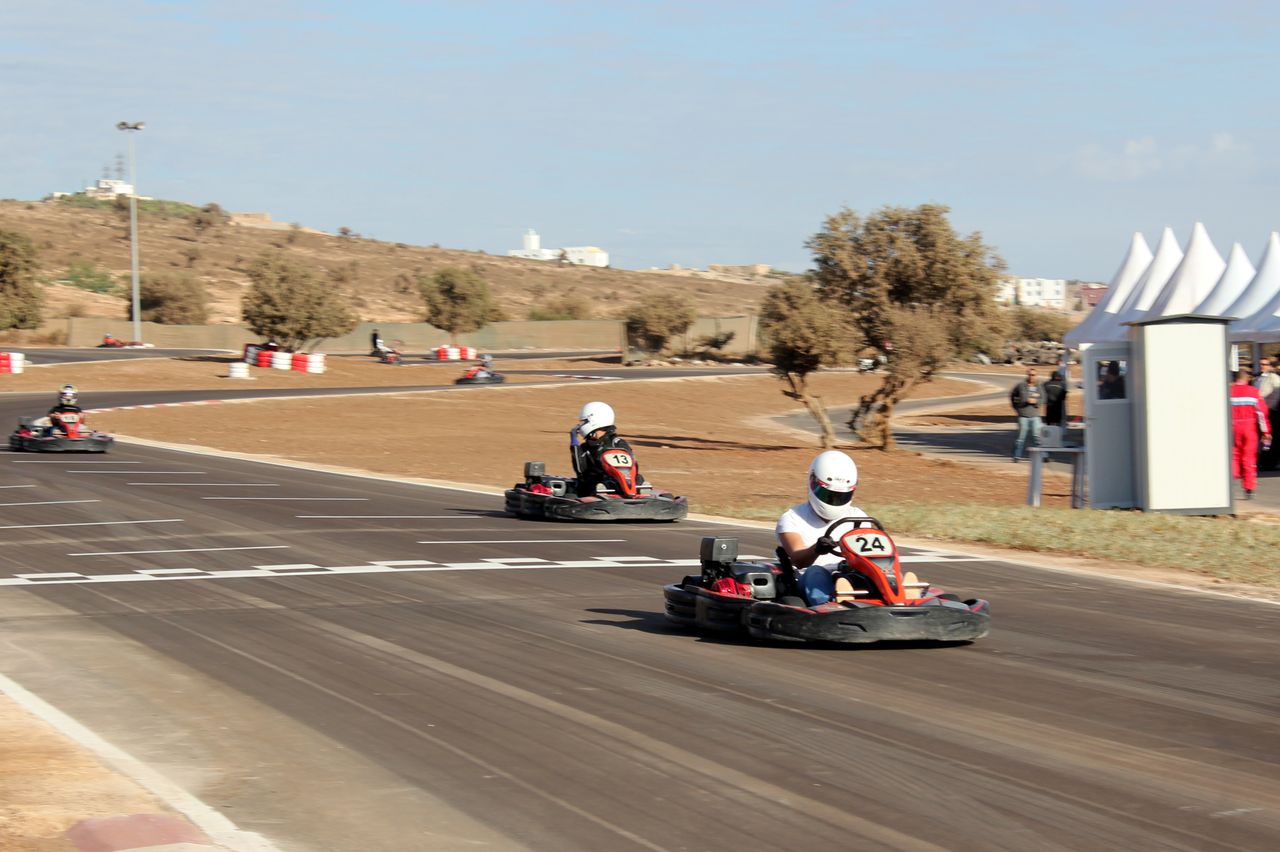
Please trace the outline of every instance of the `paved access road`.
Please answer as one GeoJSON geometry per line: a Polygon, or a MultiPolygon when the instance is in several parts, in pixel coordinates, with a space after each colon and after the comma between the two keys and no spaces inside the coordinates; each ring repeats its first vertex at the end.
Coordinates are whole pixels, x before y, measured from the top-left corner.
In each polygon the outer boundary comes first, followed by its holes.
{"type": "MultiPolygon", "coordinates": [[[[526,849],[1275,849],[1280,842],[1280,639],[1274,606],[910,549],[913,570],[956,591],[993,600],[994,633],[976,644],[953,648],[817,648],[718,640],[673,630],[663,622],[660,586],[689,571],[701,535],[737,533],[746,555],[771,552],[769,532],[694,522],[651,527],[522,522],[501,515],[499,497],[123,445],[104,457],[0,456],[0,615],[5,641],[0,671],[173,779],[236,822],[287,850],[526,849]]],[[[0,402],[0,423],[21,412],[0,402]]]]}
{"type": "Polygon", "coordinates": [[[189,357],[208,355],[230,354],[225,350],[205,349],[116,348],[75,348],[55,347],[45,348],[20,346],[10,348],[6,347],[5,351],[20,352],[26,354],[26,361],[32,365],[44,365],[132,359],[189,357]]]}

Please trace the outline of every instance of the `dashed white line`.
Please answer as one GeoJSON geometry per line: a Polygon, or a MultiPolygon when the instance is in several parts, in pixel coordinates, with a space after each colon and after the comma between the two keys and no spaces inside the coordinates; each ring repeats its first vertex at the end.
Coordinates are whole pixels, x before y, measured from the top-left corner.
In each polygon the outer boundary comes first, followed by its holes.
{"type": "Polygon", "coordinates": [[[26,485],[6,485],[0,486],[0,489],[19,488],[33,488],[37,486],[33,484],[28,484],[26,485]]]}
{"type": "Polygon", "coordinates": [[[291,546],[283,545],[274,546],[244,546],[201,548],[167,549],[103,552],[79,552],[66,554],[71,557],[153,554],[210,552],[225,551],[235,551],[277,549],[287,549],[291,546]]]}
{"type": "Polygon", "coordinates": [[[33,460],[25,459],[23,460],[14,460],[13,463],[18,464],[66,464],[70,463],[81,464],[113,464],[117,465],[132,464],[142,464],[138,461],[102,460],[84,460],[82,459],[71,462],[65,459],[47,460],[33,460]]]}
{"type": "Polygon", "coordinates": [[[64,472],[78,474],[120,474],[143,475],[207,475],[206,471],[160,471],[124,470],[76,470],[72,469],[64,472]]]}
{"type": "Polygon", "coordinates": [[[0,503],[0,507],[17,506],[54,505],[65,504],[90,503],[101,502],[97,499],[78,499],[76,500],[35,501],[31,502],[0,503]]]}
{"type": "Polygon", "coordinates": [[[537,539],[515,540],[489,540],[454,540],[418,541],[417,544],[480,544],[503,543],[599,543],[608,542],[612,543],[628,541],[624,539],[537,539]]]}
{"type": "Polygon", "coordinates": [[[135,520],[100,522],[57,523],[51,524],[11,525],[0,526],[0,530],[14,529],[53,528],[114,525],[131,525],[181,522],[185,519],[151,519],[147,520],[135,520]]]}
{"type": "Polygon", "coordinates": [[[217,483],[209,482],[130,482],[126,485],[133,486],[189,486],[212,487],[222,486],[231,487],[279,487],[279,483],[233,483],[221,482],[217,483]]]}
{"type": "Polygon", "coordinates": [[[207,500],[244,501],[333,501],[344,502],[367,501],[371,498],[337,497],[243,497],[239,496],[233,497],[223,497],[205,496],[200,499],[207,500]]]}
{"type": "Polygon", "coordinates": [[[304,519],[419,519],[488,520],[484,516],[460,515],[295,515],[295,518],[304,519]]]}

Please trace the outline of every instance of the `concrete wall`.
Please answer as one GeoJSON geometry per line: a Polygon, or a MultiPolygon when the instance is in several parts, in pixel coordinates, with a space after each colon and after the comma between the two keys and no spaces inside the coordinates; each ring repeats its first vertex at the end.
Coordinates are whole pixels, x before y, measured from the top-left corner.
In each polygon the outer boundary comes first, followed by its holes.
{"type": "MultiPolygon", "coordinates": [[[[376,327],[384,341],[403,340],[405,351],[420,352],[447,343],[470,345],[482,350],[539,349],[621,350],[626,344],[623,322],[611,320],[497,322],[476,332],[460,334],[452,341],[447,333],[424,323],[361,323],[350,334],[321,341],[313,348],[326,352],[369,352],[371,332],[376,327]]],[[[182,326],[143,322],[140,326],[143,340],[161,348],[188,348],[240,350],[245,343],[261,342],[260,336],[239,325],[182,326]]],[[[732,331],[735,337],[722,351],[739,354],[751,351],[759,344],[756,317],[729,317],[725,318],[699,318],[687,333],[670,341],[670,348],[676,351],[693,350],[700,338],[732,331]]],[[[68,345],[79,347],[97,346],[108,332],[126,340],[132,333],[132,322],[98,318],[72,318],[67,320],[68,345]]]]}

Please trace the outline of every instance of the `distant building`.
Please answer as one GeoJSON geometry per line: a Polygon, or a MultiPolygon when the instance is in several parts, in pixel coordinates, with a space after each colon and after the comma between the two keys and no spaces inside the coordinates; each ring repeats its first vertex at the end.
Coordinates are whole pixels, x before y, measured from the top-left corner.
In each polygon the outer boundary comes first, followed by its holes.
{"type": "Polygon", "coordinates": [[[599,267],[606,267],[610,264],[607,252],[595,246],[583,246],[554,248],[541,248],[540,237],[532,228],[523,235],[521,249],[508,250],[507,256],[540,261],[560,261],[576,265],[599,267]]]}
{"type": "Polygon", "coordinates": [[[994,301],[1000,304],[1055,308],[1060,309],[1066,308],[1066,295],[1067,283],[1066,279],[1011,278],[999,280],[994,301]]]}
{"type": "Polygon", "coordinates": [[[707,271],[713,273],[746,277],[755,277],[768,275],[773,269],[769,264],[746,264],[742,265],[708,264],[707,271]]]}
{"type": "MultiPolygon", "coordinates": [[[[52,198],[60,198],[78,195],[98,199],[113,199],[119,196],[127,197],[134,194],[134,186],[122,180],[106,178],[96,180],[94,185],[86,188],[77,193],[57,192],[52,193],[52,198]]],[[[148,197],[138,196],[139,200],[152,200],[148,197]]]]}
{"type": "Polygon", "coordinates": [[[1079,285],[1079,291],[1077,295],[1085,308],[1092,308],[1097,306],[1105,296],[1108,289],[1107,285],[1099,283],[1086,282],[1079,285]]]}

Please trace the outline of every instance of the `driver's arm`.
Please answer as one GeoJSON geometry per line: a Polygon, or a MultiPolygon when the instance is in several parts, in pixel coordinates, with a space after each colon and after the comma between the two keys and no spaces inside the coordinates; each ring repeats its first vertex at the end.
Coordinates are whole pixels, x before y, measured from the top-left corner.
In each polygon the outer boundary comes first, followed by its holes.
{"type": "Polygon", "coordinates": [[[818,555],[816,545],[804,546],[802,534],[791,532],[779,533],[779,540],[781,545],[786,552],[793,566],[798,569],[808,567],[814,563],[818,555]]]}

